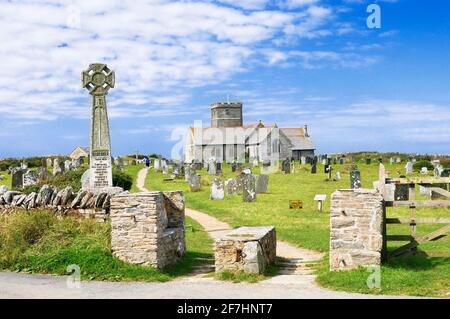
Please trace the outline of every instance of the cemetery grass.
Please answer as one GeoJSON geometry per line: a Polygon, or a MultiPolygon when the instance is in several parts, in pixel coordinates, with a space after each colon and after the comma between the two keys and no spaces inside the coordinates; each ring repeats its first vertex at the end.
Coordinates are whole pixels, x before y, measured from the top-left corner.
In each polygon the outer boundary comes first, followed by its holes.
{"type": "MultiPolygon", "coordinates": [[[[277,238],[288,242],[296,246],[325,252],[329,251],[329,213],[330,195],[338,188],[349,188],[349,174],[344,169],[343,165],[332,165],[335,170],[342,171],[342,181],[325,182],[326,176],[323,172],[323,165],[318,165],[316,175],[310,174],[310,165],[302,167],[296,162],[296,174],[271,173],[267,194],[258,194],[256,203],[242,203],[242,195],[232,196],[226,195],[225,199],[214,201],[209,199],[210,191],[209,185],[215,176],[209,176],[205,170],[200,171],[204,185],[200,192],[189,192],[187,183],[183,179],[172,182],[163,182],[164,175],[151,169],[147,175],[146,188],[153,190],[184,190],[186,198],[186,205],[190,208],[205,212],[229,224],[233,227],[248,226],[275,225],[277,233],[277,238]],[[319,213],[313,199],[316,194],[327,194],[327,199],[324,205],[324,212],[319,213]],[[303,200],[303,209],[289,209],[289,200],[303,200]]],[[[368,288],[366,284],[369,273],[364,269],[346,272],[328,272],[328,257],[317,268],[318,283],[324,286],[340,290],[368,293],[450,297],[450,258],[441,256],[450,254],[450,235],[439,240],[429,242],[419,246],[418,250],[431,256],[396,257],[382,267],[382,287],[378,290],[368,288]]],[[[362,163],[357,163],[361,172],[363,188],[373,188],[372,182],[378,180],[378,164],[367,165],[362,163]]],[[[417,217],[450,217],[450,208],[417,208],[417,217]]],[[[388,225],[388,234],[409,235],[409,227],[404,225],[388,225]]],[[[388,208],[387,217],[409,217],[409,208],[388,208]]],[[[386,169],[392,177],[398,176],[397,171],[404,173],[404,163],[391,165],[387,162],[386,169]]],[[[445,225],[418,225],[417,235],[424,235],[445,225]]],[[[224,174],[221,178],[225,180],[235,176],[231,171],[230,165],[225,164],[223,168],[224,174]]],[[[388,248],[391,250],[406,243],[402,242],[390,242],[388,248]]],[[[256,167],[255,174],[260,172],[256,167]]],[[[421,198],[417,192],[417,199],[421,198]]]]}
{"type": "Polygon", "coordinates": [[[127,264],[112,256],[110,245],[110,223],[102,224],[90,219],[78,220],[71,218],[58,219],[53,213],[46,211],[38,211],[31,214],[23,210],[0,216],[0,269],[4,271],[10,271],[34,273],[43,273],[59,275],[69,275],[67,267],[71,265],[76,265],[80,267],[81,280],[130,281],[153,281],[164,282],[192,272],[195,266],[200,266],[208,259],[212,259],[212,241],[202,229],[200,225],[190,218],[186,218],[186,226],[196,231],[187,231],[186,237],[187,243],[187,252],[184,258],[174,266],[159,270],[149,267],[127,264]]]}
{"type": "Polygon", "coordinates": [[[11,176],[8,171],[0,171],[0,175],[1,175],[5,178],[2,180],[0,180],[0,185],[4,185],[8,187],[8,189],[11,189],[11,176]]]}
{"type": "Polygon", "coordinates": [[[131,176],[133,179],[133,183],[131,188],[130,191],[132,193],[140,192],[140,191],[137,187],[136,182],[138,173],[144,166],[143,164],[139,164],[137,165],[125,165],[124,168],[124,172],[131,176]]]}

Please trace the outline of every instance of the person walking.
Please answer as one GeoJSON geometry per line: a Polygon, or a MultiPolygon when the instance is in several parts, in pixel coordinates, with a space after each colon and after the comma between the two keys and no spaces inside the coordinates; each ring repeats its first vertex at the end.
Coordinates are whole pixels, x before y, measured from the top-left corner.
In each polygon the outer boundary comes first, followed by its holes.
{"type": "Polygon", "coordinates": [[[150,165],[150,161],[149,158],[145,158],[145,165],[148,169],[150,165]]]}

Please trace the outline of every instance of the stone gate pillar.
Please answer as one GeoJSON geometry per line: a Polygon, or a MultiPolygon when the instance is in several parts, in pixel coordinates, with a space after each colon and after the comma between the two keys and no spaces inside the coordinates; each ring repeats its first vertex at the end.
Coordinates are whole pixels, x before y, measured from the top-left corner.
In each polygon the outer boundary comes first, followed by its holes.
{"type": "Polygon", "coordinates": [[[331,197],[330,222],[330,270],[344,270],[356,268],[359,266],[367,266],[380,265],[383,245],[383,211],[384,207],[382,195],[377,190],[367,189],[345,189],[334,192],[331,197]]]}

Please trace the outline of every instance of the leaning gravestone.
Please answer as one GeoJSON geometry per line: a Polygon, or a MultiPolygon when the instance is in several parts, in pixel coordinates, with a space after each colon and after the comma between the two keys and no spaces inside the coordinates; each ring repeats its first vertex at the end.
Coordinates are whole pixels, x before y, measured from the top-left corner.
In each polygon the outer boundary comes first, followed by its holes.
{"type": "Polygon", "coordinates": [[[350,188],[353,189],[357,189],[361,188],[361,178],[360,171],[351,171],[350,174],[350,188]]]}
{"type": "Polygon", "coordinates": [[[216,178],[215,178],[212,183],[211,188],[210,199],[213,200],[223,200],[224,198],[224,187],[223,183],[220,179],[216,178]]]}
{"type": "Polygon", "coordinates": [[[246,174],[244,175],[243,176],[243,201],[246,202],[252,202],[256,201],[256,183],[254,175],[246,174]]]}
{"type": "Polygon", "coordinates": [[[262,175],[258,175],[256,183],[256,192],[257,194],[266,193],[267,191],[269,179],[269,177],[268,175],[264,175],[260,174],[262,175]]]}
{"type": "Polygon", "coordinates": [[[108,68],[106,64],[95,63],[90,65],[88,69],[82,72],[82,86],[87,89],[92,96],[91,138],[90,143],[90,169],[89,188],[94,189],[110,188],[113,186],[112,173],[111,151],[109,127],[107,112],[106,97],[110,88],[114,88],[115,80],[115,75],[113,71],[108,68]]]}

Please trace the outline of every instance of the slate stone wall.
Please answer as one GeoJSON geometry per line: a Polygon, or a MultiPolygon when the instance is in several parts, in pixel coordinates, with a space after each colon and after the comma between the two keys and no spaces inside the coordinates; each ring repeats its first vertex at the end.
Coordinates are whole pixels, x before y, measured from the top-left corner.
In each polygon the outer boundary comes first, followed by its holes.
{"type": "Polygon", "coordinates": [[[182,192],[144,192],[114,196],[111,200],[110,216],[111,220],[111,243],[113,254],[120,259],[129,263],[156,267],[160,268],[174,264],[186,253],[185,232],[184,197],[182,192]]]}
{"type": "Polygon", "coordinates": [[[338,190],[332,194],[331,198],[330,221],[330,270],[344,270],[356,268],[359,266],[372,266],[381,264],[381,258],[383,239],[383,199],[381,195],[377,190],[367,189],[347,189],[345,190],[338,190]]]}

